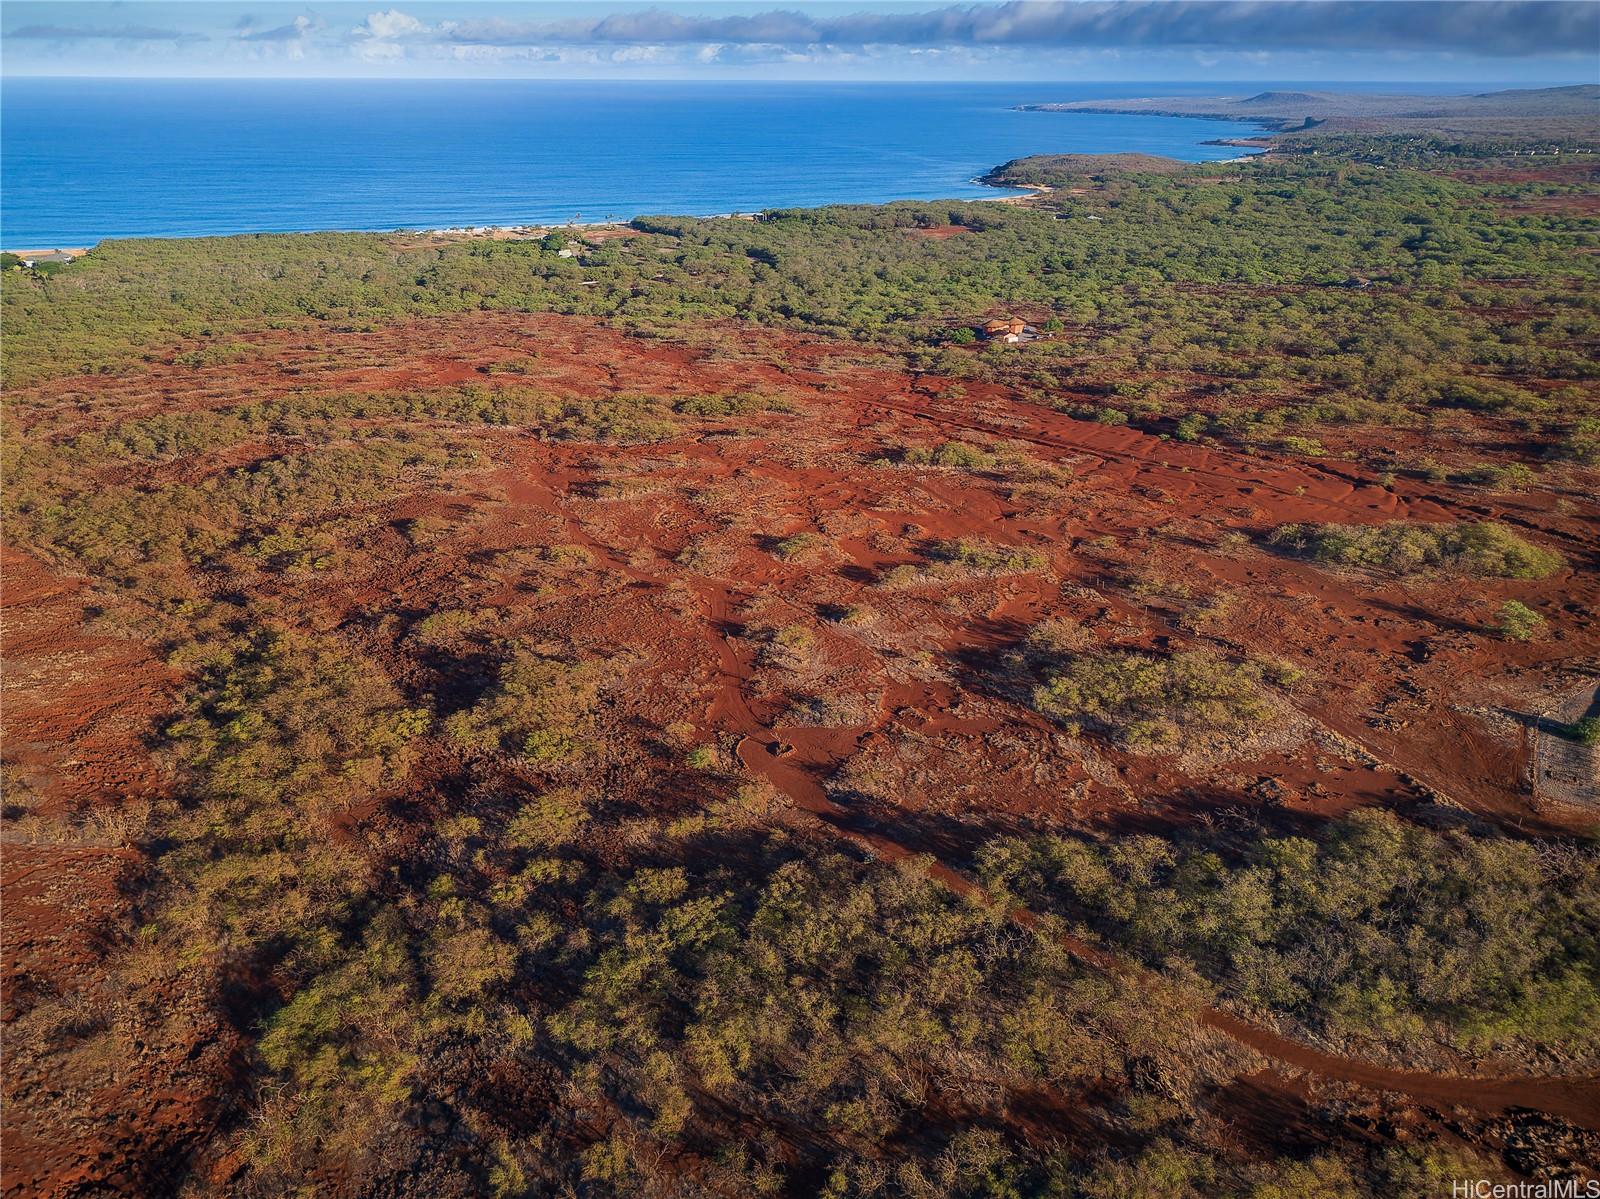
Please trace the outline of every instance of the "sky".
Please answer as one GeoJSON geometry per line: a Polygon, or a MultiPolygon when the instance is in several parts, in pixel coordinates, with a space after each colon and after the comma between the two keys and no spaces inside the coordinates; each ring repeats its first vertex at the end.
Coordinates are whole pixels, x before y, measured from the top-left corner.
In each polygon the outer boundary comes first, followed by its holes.
{"type": "Polygon", "coordinates": [[[386,4],[107,0],[8,0],[0,10],[0,69],[6,76],[763,79],[772,80],[1340,81],[1462,83],[1467,91],[1500,84],[1531,86],[1600,82],[1600,0],[1021,0],[953,5],[923,2],[734,3],[502,2],[443,0],[386,4]]]}

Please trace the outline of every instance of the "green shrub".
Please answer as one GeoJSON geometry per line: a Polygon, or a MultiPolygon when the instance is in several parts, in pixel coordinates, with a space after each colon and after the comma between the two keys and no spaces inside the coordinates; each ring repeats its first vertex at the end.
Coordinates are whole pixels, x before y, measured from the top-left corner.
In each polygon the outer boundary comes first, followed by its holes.
{"type": "Polygon", "coordinates": [[[680,414],[708,417],[725,417],[748,414],[760,411],[788,411],[789,404],[780,397],[747,391],[735,393],[697,396],[676,401],[673,409],[680,414]]]}
{"type": "Polygon", "coordinates": [[[1463,482],[1502,492],[1524,490],[1533,485],[1537,477],[1531,467],[1519,462],[1486,464],[1460,473],[1457,477],[1463,482]]]}
{"type": "Polygon", "coordinates": [[[1254,663],[1235,664],[1196,650],[1163,656],[1132,652],[1106,651],[1069,654],[1048,670],[1045,683],[1034,690],[1033,705],[1046,714],[1069,722],[1081,722],[1119,737],[1129,748],[1147,751],[1169,750],[1178,742],[1180,727],[1226,729],[1265,719],[1271,712],[1261,692],[1262,672],[1254,663]]]}
{"type": "Polygon", "coordinates": [[[1180,959],[1241,1002],[1286,1014],[1309,1026],[1424,1045],[1446,1029],[1452,1044],[1469,1051],[1541,1045],[1580,1055],[1600,1050],[1600,856],[1591,850],[1551,859],[1523,841],[1425,829],[1378,809],[1318,825],[1314,838],[1254,832],[1210,839],[1198,834],[1174,842],[1142,835],[1104,842],[1055,837],[996,840],[979,853],[981,878],[990,889],[1083,922],[1113,943],[1169,970],[1180,959]]]}
{"type": "Polygon", "coordinates": [[[373,664],[333,642],[269,625],[217,648],[204,663],[184,716],[167,727],[166,734],[181,760],[198,775],[194,784],[210,797],[262,802],[316,796],[331,790],[347,790],[355,779],[374,785],[408,766],[410,742],[428,728],[431,718],[426,709],[407,707],[388,678],[373,664]]]}
{"type": "Polygon", "coordinates": [[[976,573],[995,575],[1033,572],[1046,569],[1049,563],[1043,552],[1026,547],[1004,545],[968,538],[964,538],[953,542],[940,542],[933,548],[933,557],[937,563],[976,573]]]}
{"type": "Polygon", "coordinates": [[[500,666],[495,683],[472,706],[449,717],[445,726],[447,734],[461,746],[479,750],[505,749],[541,763],[558,764],[588,753],[602,675],[599,664],[576,662],[516,646],[500,666]]]}
{"type": "MultiPolygon", "coordinates": [[[[579,993],[547,1022],[556,1041],[587,1058],[604,1060],[629,1109],[659,1131],[751,1097],[774,1118],[850,1129],[850,1143],[893,1144],[913,1129],[926,1129],[938,1092],[897,1082],[909,1078],[957,1077],[1065,1088],[1091,1084],[1135,1053],[1166,1061],[1183,1042],[1185,1017],[1174,996],[1087,973],[1040,936],[1006,934],[1004,914],[959,899],[912,863],[894,869],[809,847],[801,860],[775,838],[756,878],[691,870],[642,870],[609,878],[588,905],[609,917],[596,925],[579,993]],[[673,1080],[688,1070],[698,1083],[687,1102],[673,1080]]],[[[963,1160],[995,1164],[995,1155],[974,1143],[963,1160]]]]}
{"type": "Polygon", "coordinates": [[[1269,537],[1269,543],[1325,562],[1411,574],[1435,568],[1474,576],[1537,579],[1546,577],[1565,565],[1561,555],[1528,542],[1504,526],[1493,522],[1428,525],[1393,522],[1368,526],[1327,524],[1279,526],[1269,537]]]}
{"type": "Polygon", "coordinates": [[[775,543],[773,549],[776,556],[786,562],[793,561],[804,556],[819,545],[820,539],[816,534],[804,531],[783,537],[775,543]]]}
{"type": "Polygon", "coordinates": [[[712,745],[701,745],[695,747],[685,755],[685,764],[694,769],[709,771],[717,769],[720,763],[720,755],[716,747],[712,745]]]}
{"type": "Polygon", "coordinates": [[[1504,639],[1522,642],[1532,640],[1546,624],[1544,617],[1518,600],[1509,600],[1497,611],[1496,629],[1504,639]]]}
{"type": "Polygon", "coordinates": [[[1547,406],[1540,397],[1519,386],[1504,381],[1476,379],[1458,381],[1439,389],[1437,403],[1489,412],[1523,412],[1540,410],[1547,406]]]}
{"type": "Polygon", "coordinates": [[[589,818],[586,800],[580,792],[570,788],[558,788],[542,795],[524,805],[505,827],[505,843],[513,847],[527,849],[548,850],[565,846],[575,839],[589,818]]]}
{"type": "Polygon", "coordinates": [[[1289,435],[1279,439],[1279,447],[1286,452],[1312,457],[1323,456],[1326,452],[1321,442],[1314,438],[1296,435],[1289,435]]]}
{"type": "Polygon", "coordinates": [[[931,460],[934,465],[972,470],[987,470],[992,468],[995,462],[993,455],[967,443],[950,441],[942,444],[934,452],[931,460]]]}
{"type": "Polygon", "coordinates": [[[996,461],[994,455],[966,442],[946,441],[931,451],[918,447],[905,450],[901,460],[910,465],[933,465],[942,467],[980,471],[993,469],[996,461]]]}
{"type": "Polygon", "coordinates": [[[1575,422],[1562,436],[1558,446],[1559,455],[1584,465],[1600,465],[1600,417],[1586,417],[1575,422]]]}
{"type": "Polygon", "coordinates": [[[801,666],[808,661],[816,646],[816,634],[806,625],[793,624],[770,630],[763,655],[770,660],[793,666],[801,666]]]}

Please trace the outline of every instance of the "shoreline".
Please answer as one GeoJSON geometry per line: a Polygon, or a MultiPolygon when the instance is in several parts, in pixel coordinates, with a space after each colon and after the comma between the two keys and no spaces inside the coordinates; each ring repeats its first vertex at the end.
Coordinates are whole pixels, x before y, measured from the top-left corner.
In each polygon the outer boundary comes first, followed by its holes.
{"type": "Polygon", "coordinates": [[[6,248],[0,248],[0,253],[7,253],[26,258],[35,258],[53,254],[62,254],[75,258],[84,256],[100,242],[97,241],[87,246],[66,246],[34,247],[14,249],[6,248]]]}
{"type": "MultiPolygon", "coordinates": [[[[233,232],[111,235],[92,240],[87,246],[45,250],[0,250],[22,256],[59,252],[80,258],[107,241],[182,241],[240,237],[284,237],[338,234],[471,240],[523,241],[535,239],[565,230],[628,229],[634,219],[656,215],[698,220],[754,220],[764,211],[782,208],[876,207],[900,203],[995,203],[1023,206],[1056,190],[1043,185],[992,183],[983,175],[968,177],[967,184],[1009,194],[920,198],[894,197],[871,201],[828,201],[798,205],[770,205],[754,210],[730,210],[704,214],[673,212],[641,212],[625,218],[600,221],[568,221],[552,223],[515,222],[507,224],[376,228],[311,228],[272,230],[241,230],[233,232]]],[[[1267,156],[1276,148],[1272,136],[1209,139],[1196,144],[1245,149],[1252,152],[1224,159],[1172,159],[1186,167],[1241,163],[1267,156]]],[[[1197,118],[1238,123],[1254,123],[1270,129],[1270,120],[1231,117],[1218,113],[1197,118]]],[[[1061,111],[1046,105],[1018,105],[1016,111],[1061,111]]],[[[1118,157],[1126,151],[1108,150],[1082,154],[1086,157],[1118,157]]],[[[1193,114],[1139,112],[1128,115],[1169,115],[1198,116],[1193,114]]],[[[1043,151],[1026,157],[1047,157],[1053,152],[1043,151]]],[[[1092,108],[1064,111],[1111,111],[1092,108]]]]}
{"type": "Polygon", "coordinates": [[[837,202],[798,206],[776,205],[756,210],[732,210],[706,214],[666,213],[641,213],[631,217],[601,221],[571,221],[541,224],[530,223],[357,229],[337,228],[241,231],[226,233],[170,234],[107,236],[92,241],[87,246],[20,250],[0,249],[22,257],[59,252],[80,258],[107,241],[181,241],[244,237],[289,237],[339,234],[467,240],[525,241],[536,240],[552,233],[631,228],[631,221],[647,216],[658,215],[697,220],[757,220],[761,212],[781,208],[875,207],[903,203],[1024,203],[1053,189],[1036,185],[990,184],[975,176],[967,182],[1011,194],[921,199],[896,198],[870,202],[837,202]]]}
{"type": "MultiPolygon", "coordinates": [[[[1093,114],[1233,124],[1227,132],[1193,125],[1163,142],[1156,155],[1193,167],[1209,163],[1237,164],[1258,151],[1269,154],[1285,146],[1284,138],[1315,129],[1325,133],[1395,129],[1408,133],[1448,130],[1464,120],[1476,136],[1488,136],[1500,126],[1552,127],[1547,136],[1559,137],[1576,110],[1586,119],[1600,98],[1600,85],[1575,85],[1458,95],[1269,91],[1250,96],[1181,96],[1015,103],[1016,91],[1002,99],[1011,112],[1056,115],[1093,114]],[[1220,158],[1206,157],[1218,146],[1247,152],[1220,158]]],[[[41,200],[28,216],[30,247],[48,242],[51,221],[117,224],[130,231],[60,238],[81,247],[126,240],[198,240],[216,237],[352,234],[500,238],[538,236],[556,229],[598,228],[656,215],[708,220],[746,218],[747,212],[721,210],[732,177],[685,189],[668,184],[681,198],[658,204],[620,200],[621,221],[562,221],[555,206],[565,196],[584,194],[596,168],[579,154],[558,188],[523,195],[504,190],[489,194],[488,204],[544,206],[552,220],[532,220],[514,211],[497,224],[445,224],[425,211],[459,203],[469,211],[478,205],[477,193],[457,183],[417,196],[418,223],[377,226],[369,201],[333,209],[316,199],[240,206],[206,200],[194,209],[145,205],[137,213],[120,201],[123,191],[106,191],[77,213],[41,200]],[[178,229],[142,233],[139,224],[160,224],[161,214],[178,229]],[[181,228],[190,221],[240,226],[215,230],[181,228]]],[[[1027,192],[997,197],[983,176],[962,181],[959,176],[999,148],[986,127],[963,142],[959,159],[945,152],[928,176],[872,175],[867,197],[833,198],[824,193],[794,202],[757,203],[756,210],[921,203],[1026,202],[1027,192]],[[903,196],[870,193],[878,188],[977,189],[978,194],[903,196]]],[[[1105,134],[1091,140],[1102,147],[1092,152],[1052,150],[1050,122],[1030,123],[1022,158],[1065,154],[1085,157],[1122,154],[1133,134],[1105,134]]],[[[817,187],[817,179],[842,187],[837,171],[804,176],[805,182],[770,183],[753,188],[757,202],[765,186],[804,192],[817,187]]],[[[405,194],[402,180],[374,193],[383,196],[405,194]]],[[[606,199],[588,211],[614,211],[606,199]]],[[[1035,96],[1052,85],[1026,85],[1035,96]]],[[[9,253],[32,255],[44,252],[30,248],[9,253]]],[[[637,184],[630,184],[615,196],[627,196],[637,184]]]]}
{"type": "MultiPolygon", "coordinates": [[[[644,211],[628,217],[602,221],[569,221],[550,223],[514,222],[490,225],[428,226],[400,226],[385,228],[309,228],[270,230],[237,230],[232,232],[110,235],[88,240],[88,246],[60,250],[78,258],[109,241],[183,241],[241,237],[284,237],[338,234],[515,241],[531,240],[564,230],[590,230],[629,227],[632,221],[647,216],[665,216],[699,220],[756,220],[760,212],[787,208],[874,207],[903,203],[993,203],[1023,205],[1053,190],[1044,186],[990,183],[981,175],[967,178],[967,184],[1010,194],[930,197],[893,197],[870,201],[826,201],[796,205],[775,204],[752,210],[730,210],[704,214],[644,211]]],[[[1251,153],[1235,159],[1173,159],[1187,167],[1244,161],[1261,155],[1251,153]]],[[[22,255],[49,253],[55,250],[11,250],[0,248],[0,252],[22,255]]],[[[1205,146],[1233,145],[1232,140],[1214,139],[1196,143],[1205,146]]],[[[1085,157],[1115,157],[1124,151],[1104,150],[1085,157]]],[[[1038,156],[1047,156],[1051,151],[1041,151],[1038,156]]]]}
{"type": "MultiPolygon", "coordinates": [[[[905,203],[985,203],[1024,206],[1054,192],[1056,188],[1039,184],[990,183],[982,176],[972,176],[966,182],[1006,194],[922,199],[895,198],[869,202],[835,202],[801,206],[777,205],[753,211],[733,210],[707,214],[643,213],[628,218],[600,221],[572,221],[542,224],[527,223],[359,229],[338,228],[242,231],[227,233],[136,235],[103,237],[84,247],[0,251],[25,256],[61,252],[77,258],[110,241],[183,241],[243,237],[290,237],[340,234],[458,240],[528,241],[564,231],[630,230],[632,221],[644,216],[659,215],[697,220],[757,220],[761,212],[779,208],[875,207],[905,203]]],[[[1265,140],[1219,139],[1200,144],[1256,148],[1256,152],[1225,159],[1178,160],[1185,167],[1243,163],[1267,156],[1272,148],[1265,140]]],[[[1122,151],[1106,151],[1084,157],[1117,157],[1122,151]]]]}

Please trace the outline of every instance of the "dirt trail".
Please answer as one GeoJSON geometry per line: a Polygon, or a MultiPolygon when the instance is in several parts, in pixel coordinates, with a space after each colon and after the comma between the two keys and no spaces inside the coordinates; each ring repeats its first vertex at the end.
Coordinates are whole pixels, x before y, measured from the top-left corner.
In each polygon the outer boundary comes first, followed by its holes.
{"type": "MultiPolygon", "coordinates": [[[[1273,1060],[1327,1079],[1382,1091],[1394,1091],[1445,1110],[1460,1106],[1496,1115],[1512,1108],[1525,1108],[1556,1116],[1588,1129],[1600,1131],[1600,1077],[1566,1078],[1535,1076],[1465,1077],[1396,1069],[1332,1054],[1312,1047],[1217,1008],[1201,1007],[1197,1013],[1200,1023],[1273,1060]]],[[[847,809],[831,801],[806,769],[791,759],[802,757],[800,750],[780,758],[760,731],[752,731],[739,742],[738,757],[751,771],[765,778],[801,808],[875,855],[890,862],[915,856],[911,849],[877,831],[857,827],[847,809]]],[[[1152,986],[1165,985],[1156,975],[1068,934],[1052,931],[1058,942],[1077,958],[1101,970],[1148,980],[1152,986]]],[[[986,897],[981,887],[961,873],[937,861],[930,866],[928,874],[958,895],[980,901],[986,897]]],[[[1024,927],[1037,928],[1042,922],[1035,912],[1021,907],[1010,912],[1011,918],[1024,927]]],[[[787,737],[795,737],[799,730],[785,730],[787,737]]]]}
{"type": "MultiPolygon", "coordinates": [[[[1600,1078],[1562,1079],[1539,1077],[1458,1077],[1395,1069],[1326,1053],[1216,1008],[1202,1007],[1197,1015],[1202,1024],[1271,1059],[1331,1080],[1406,1094],[1416,1100],[1447,1109],[1461,1105],[1493,1114],[1521,1106],[1555,1115],[1584,1127],[1600,1130],[1600,1078]]],[[[830,828],[885,861],[906,860],[916,852],[879,831],[861,826],[849,810],[828,798],[812,771],[828,772],[848,755],[840,740],[853,744],[862,730],[762,726],[751,712],[742,689],[750,671],[729,635],[707,632],[719,661],[721,682],[706,714],[711,726],[742,734],[736,753],[744,766],[830,828]]],[[[1160,978],[1076,937],[1056,931],[1057,941],[1077,958],[1101,970],[1140,977],[1161,986],[1160,978]]],[[[929,866],[929,875],[958,895],[983,902],[982,887],[937,859],[929,866]]],[[[729,604],[727,589],[712,589],[705,593],[713,629],[726,620],[729,604]]],[[[1030,929],[1042,923],[1033,911],[1020,907],[1009,914],[1013,920],[1030,929]]]]}

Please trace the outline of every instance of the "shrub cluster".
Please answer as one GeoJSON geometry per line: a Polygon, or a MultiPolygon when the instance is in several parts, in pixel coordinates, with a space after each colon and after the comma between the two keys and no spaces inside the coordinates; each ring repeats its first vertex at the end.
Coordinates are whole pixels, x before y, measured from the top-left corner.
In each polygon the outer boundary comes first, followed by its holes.
{"type": "Polygon", "coordinates": [[[1157,965],[1181,956],[1229,997],[1289,1015],[1309,1027],[1406,1043],[1426,1041],[1441,1033],[1465,1051],[1507,1050],[1524,1059],[1530,1045],[1588,1058],[1600,1050],[1600,857],[1591,850],[1543,857],[1530,843],[1430,831],[1377,809],[1329,823],[1314,838],[1255,834],[1237,846],[1136,836],[1110,844],[1063,838],[995,840],[982,853],[985,883],[1082,921],[1100,935],[1157,965]]]}
{"type": "Polygon", "coordinates": [[[1225,730],[1266,719],[1271,712],[1263,693],[1263,668],[1255,663],[1233,663],[1201,651],[1183,651],[1164,656],[1130,651],[1070,653],[1052,663],[1033,697],[1034,706],[1047,715],[1114,736],[1127,747],[1138,750],[1164,750],[1176,746],[1184,729],[1225,730]]]}
{"type": "Polygon", "coordinates": [[[1410,575],[1435,568],[1474,576],[1540,580],[1561,569],[1565,562],[1559,553],[1533,544],[1499,523],[1489,522],[1433,525],[1392,522],[1367,526],[1333,524],[1280,526],[1269,535],[1268,543],[1324,562],[1410,575]]]}

